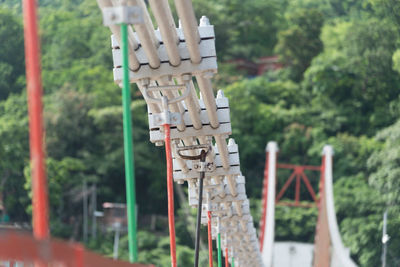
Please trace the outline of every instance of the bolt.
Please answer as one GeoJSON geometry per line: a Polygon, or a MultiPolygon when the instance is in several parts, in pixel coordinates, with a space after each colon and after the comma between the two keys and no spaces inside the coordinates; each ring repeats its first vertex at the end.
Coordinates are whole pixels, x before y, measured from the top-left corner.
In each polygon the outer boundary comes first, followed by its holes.
{"type": "Polygon", "coordinates": [[[224,94],[222,90],[218,90],[217,94],[217,98],[223,98],[224,96],[224,94]]]}
{"type": "Polygon", "coordinates": [[[233,138],[229,138],[228,145],[229,146],[235,145],[236,144],[234,139],[233,138]]]}
{"type": "Polygon", "coordinates": [[[210,25],[210,21],[209,21],[208,17],[204,16],[202,16],[200,20],[200,26],[208,26],[210,25]]]}

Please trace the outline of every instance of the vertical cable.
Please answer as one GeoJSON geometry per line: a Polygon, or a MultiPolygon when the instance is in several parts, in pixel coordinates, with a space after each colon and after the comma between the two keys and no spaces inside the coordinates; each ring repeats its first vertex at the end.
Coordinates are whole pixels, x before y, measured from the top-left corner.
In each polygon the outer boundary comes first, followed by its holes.
{"type": "Polygon", "coordinates": [[[33,232],[36,239],[45,239],[49,238],[48,205],[48,196],[45,161],[44,144],[44,136],[43,115],[41,69],[40,43],[38,35],[37,16],[37,8],[35,0],[24,0],[23,4],[24,22],[24,35],[25,45],[26,67],[27,93],[28,102],[30,150],[32,183],[32,190],[33,194],[32,198],[33,212],[33,232]]]}
{"type": "Polygon", "coordinates": [[[229,261],[228,258],[229,260],[228,253],[228,246],[226,246],[225,251],[225,267],[229,267],[229,261]]]}
{"type": "MultiPolygon", "coordinates": [[[[217,240],[218,256],[218,267],[222,267],[222,257],[221,253],[222,255],[221,250],[221,236],[220,232],[218,232],[217,236],[217,240]]],[[[218,229],[219,227],[219,226],[218,224],[218,229]]],[[[219,224],[219,222],[217,223],[219,224]]]]}
{"type": "Polygon", "coordinates": [[[209,254],[209,266],[212,267],[213,267],[213,263],[212,248],[212,235],[211,220],[212,216],[211,215],[211,211],[209,211],[207,212],[208,220],[208,236],[209,254]]]}
{"type": "Polygon", "coordinates": [[[169,227],[170,243],[171,265],[173,267],[177,267],[176,250],[175,230],[174,215],[174,206],[173,183],[173,164],[171,147],[170,130],[170,124],[164,124],[165,140],[165,146],[167,165],[167,184],[168,206],[168,217],[169,227]]]}
{"type": "MultiPolygon", "coordinates": [[[[199,261],[199,252],[200,234],[201,220],[202,206],[203,190],[203,186],[205,174],[205,171],[201,171],[200,174],[199,182],[198,199],[197,221],[196,224],[196,233],[195,252],[195,256],[194,267],[198,267],[199,261]]],[[[201,150],[201,155],[200,162],[204,163],[206,159],[207,152],[205,150],[201,150]]]]}
{"type": "Polygon", "coordinates": [[[129,257],[130,262],[136,262],[138,258],[136,227],[137,229],[136,220],[136,205],[135,184],[134,161],[133,149],[132,132],[132,123],[130,106],[131,102],[129,74],[128,43],[128,26],[124,22],[121,26],[122,51],[123,65],[122,63],[123,71],[123,86],[122,91],[123,113],[123,123],[124,145],[125,174],[126,182],[126,196],[127,204],[128,226],[129,257]]]}

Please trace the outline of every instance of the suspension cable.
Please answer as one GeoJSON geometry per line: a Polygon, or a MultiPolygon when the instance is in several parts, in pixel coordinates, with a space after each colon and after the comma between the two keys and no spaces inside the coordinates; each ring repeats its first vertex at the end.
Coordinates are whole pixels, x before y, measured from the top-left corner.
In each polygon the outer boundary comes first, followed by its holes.
{"type": "MultiPolygon", "coordinates": [[[[199,250],[200,234],[201,218],[202,208],[203,188],[204,179],[205,175],[205,171],[204,170],[200,172],[199,184],[198,197],[198,208],[197,213],[196,232],[195,253],[195,258],[194,267],[198,267],[199,261],[199,250]]],[[[207,153],[205,150],[201,150],[200,158],[200,162],[203,163],[205,162],[207,153]]]]}
{"type": "Polygon", "coordinates": [[[177,267],[176,250],[175,232],[174,211],[174,206],[173,183],[173,164],[171,148],[170,129],[170,124],[163,124],[165,135],[165,146],[167,166],[167,184],[168,206],[168,219],[169,227],[170,243],[171,265],[173,267],[177,267]]]}

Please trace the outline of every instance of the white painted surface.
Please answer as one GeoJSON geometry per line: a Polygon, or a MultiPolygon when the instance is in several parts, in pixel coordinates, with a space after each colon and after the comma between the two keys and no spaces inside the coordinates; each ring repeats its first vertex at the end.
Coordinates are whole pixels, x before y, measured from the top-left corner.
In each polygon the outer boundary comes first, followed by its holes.
{"type": "Polygon", "coordinates": [[[273,258],[272,263],[273,261],[272,267],[311,267],[312,265],[313,253],[313,249],[314,245],[305,243],[295,242],[275,242],[273,249],[273,258]]]}
{"type": "Polygon", "coordinates": [[[342,242],[338,226],[337,221],[334,205],[333,188],[333,175],[332,166],[333,148],[327,144],[323,149],[323,154],[325,157],[325,183],[326,205],[328,219],[329,229],[332,244],[331,267],[355,267],[357,266],[352,260],[349,255],[349,249],[345,248],[342,242]]]}
{"type": "Polygon", "coordinates": [[[272,267],[272,257],[273,253],[275,218],[274,219],[275,210],[275,206],[276,170],[276,157],[278,150],[278,146],[276,142],[269,142],[266,149],[269,154],[268,159],[268,194],[266,216],[264,237],[263,244],[262,259],[265,267],[272,267]]]}

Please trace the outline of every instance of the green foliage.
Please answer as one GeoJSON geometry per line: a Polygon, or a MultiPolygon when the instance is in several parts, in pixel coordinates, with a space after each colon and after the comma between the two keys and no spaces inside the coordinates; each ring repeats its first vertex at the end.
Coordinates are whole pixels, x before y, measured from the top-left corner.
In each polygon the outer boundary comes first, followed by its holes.
{"type": "Polygon", "coordinates": [[[400,142],[400,121],[397,121],[395,124],[381,131],[377,134],[377,138],[383,142],[383,146],[382,149],[375,151],[368,160],[368,165],[372,172],[370,176],[370,182],[380,191],[388,205],[398,205],[400,202],[399,182],[398,175],[400,171],[398,164],[400,160],[400,151],[397,146],[400,142]]]}
{"type": "Polygon", "coordinates": [[[301,208],[295,207],[277,206],[275,210],[275,214],[276,218],[275,223],[275,240],[280,241],[286,241],[290,240],[300,242],[313,243],[318,212],[317,208],[301,208]]]}
{"type": "Polygon", "coordinates": [[[393,64],[393,70],[398,71],[396,72],[400,73],[400,51],[399,49],[395,51],[392,58],[393,64]]]}
{"type": "Polygon", "coordinates": [[[289,28],[278,33],[278,42],[275,49],[284,63],[292,68],[293,75],[293,79],[297,81],[301,79],[303,73],[309,66],[313,57],[317,55],[322,51],[323,45],[319,37],[323,23],[323,15],[318,9],[299,9],[288,15],[289,28]]]}
{"type": "Polygon", "coordinates": [[[327,42],[329,46],[323,53],[316,57],[305,74],[304,85],[308,92],[315,96],[315,101],[322,104],[322,112],[328,107],[335,108],[335,117],[339,119],[336,130],[358,134],[372,134],[379,128],[393,123],[395,114],[391,113],[391,107],[396,104],[398,92],[395,85],[399,82],[400,76],[392,70],[392,56],[395,50],[396,39],[390,37],[396,35],[395,28],[387,22],[370,19],[372,20],[353,22],[352,24],[340,23],[337,29],[333,30],[329,26],[325,28],[326,33],[321,36],[329,39],[332,31],[334,39],[327,42]],[[345,37],[338,38],[339,33],[345,37]]]}
{"type": "Polygon", "coordinates": [[[24,50],[23,43],[23,32],[20,20],[15,17],[9,10],[0,8],[0,39],[2,42],[0,53],[0,101],[6,99],[10,93],[17,93],[21,91],[22,87],[19,81],[20,76],[24,74],[24,55],[22,51],[24,50]]]}
{"type": "Polygon", "coordinates": [[[282,21],[279,14],[282,10],[280,1],[274,0],[267,1],[261,0],[220,0],[216,1],[200,0],[194,0],[193,2],[198,19],[203,15],[205,15],[210,18],[210,22],[214,25],[217,38],[216,46],[219,60],[225,60],[233,58],[256,58],[261,56],[270,55],[276,42],[276,32],[278,31],[280,22],[282,21]]]}
{"type": "Polygon", "coordinates": [[[25,212],[25,207],[29,204],[29,199],[24,188],[24,177],[23,170],[25,165],[29,163],[28,125],[26,99],[26,95],[15,95],[11,94],[5,101],[0,101],[0,188],[0,192],[3,196],[5,207],[7,212],[14,221],[23,221],[27,219],[25,212]]]}
{"type": "MultiPolygon", "coordinates": [[[[244,0],[193,0],[197,17],[208,16],[216,31],[218,58],[225,62],[220,65],[216,88],[223,89],[230,101],[233,135],[240,148],[242,173],[246,176],[247,195],[252,198],[251,211],[257,226],[260,216],[260,201],[266,142],[273,139],[280,145],[279,162],[319,165],[321,149],[328,142],[335,148],[334,168],[336,212],[343,240],[360,266],[376,266],[380,265],[382,214],[387,209],[389,213],[389,266],[399,266],[396,252],[400,249],[399,225],[399,163],[400,103],[399,91],[400,74],[400,3],[394,0],[329,0],[325,1],[309,0],[244,0]],[[251,59],[271,55],[275,50],[284,63],[284,68],[249,80],[226,61],[241,58],[251,59]]],[[[78,200],[83,181],[98,184],[98,202],[125,202],[125,192],[122,124],[121,91],[112,81],[112,62],[110,50],[109,30],[101,25],[101,15],[94,0],[41,0],[39,9],[43,60],[42,64],[45,104],[47,162],[52,234],[59,237],[81,239],[81,204],[78,200]]],[[[24,81],[23,33],[20,20],[15,14],[21,11],[21,1],[3,0],[0,13],[0,93],[0,192],[12,221],[28,221],[30,217],[29,193],[30,189],[28,130],[26,95],[21,91],[24,81]]],[[[148,142],[147,108],[137,89],[132,88],[133,135],[135,155],[139,217],[150,214],[166,214],[165,168],[163,150],[148,142]]],[[[317,215],[316,209],[276,208],[276,239],[313,242],[317,215]]],[[[160,222],[156,232],[139,231],[139,258],[141,262],[164,266],[170,265],[167,227],[160,222]]],[[[188,233],[186,215],[177,204],[178,265],[186,267],[193,263],[193,241],[188,233]]],[[[98,239],[89,241],[89,247],[108,256],[112,255],[113,234],[102,234],[98,239]]],[[[128,260],[126,236],[120,239],[120,257],[128,260]]],[[[278,171],[278,189],[290,173],[278,171]]],[[[307,173],[316,191],[318,174],[307,173]]],[[[293,188],[289,188],[285,198],[294,195],[293,188]]],[[[206,266],[206,250],[200,256],[206,266]]],[[[309,201],[310,197],[302,194],[302,201],[309,201]]],[[[148,225],[139,225],[140,229],[148,229],[148,225]]]]}

